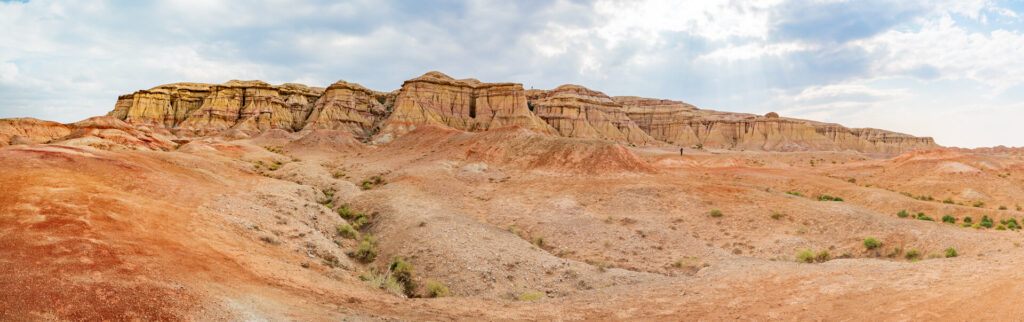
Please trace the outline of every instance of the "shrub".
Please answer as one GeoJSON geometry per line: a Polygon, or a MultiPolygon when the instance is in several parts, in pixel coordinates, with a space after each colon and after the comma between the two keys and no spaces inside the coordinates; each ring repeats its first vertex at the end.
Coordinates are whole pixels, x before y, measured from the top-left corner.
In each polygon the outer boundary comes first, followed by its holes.
{"type": "Polygon", "coordinates": [[[998,225],[996,228],[996,230],[1006,230],[1006,227],[1003,225],[998,225]]]}
{"type": "Polygon", "coordinates": [[[371,262],[375,260],[378,252],[374,245],[378,239],[370,234],[367,234],[363,236],[357,249],[355,252],[350,253],[350,257],[351,256],[365,263],[371,262]]]}
{"type": "Polygon", "coordinates": [[[930,217],[922,215],[920,215],[916,218],[919,220],[934,221],[934,219],[930,217]]]}
{"type": "Polygon", "coordinates": [[[799,197],[803,197],[803,195],[801,193],[793,191],[787,191],[786,194],[787,194],[799,197]]]}
{"type": "Polygon", "coordinates": [[[361,189],[364,190],[369,190],[373,188],[373,186],[371,182],[364,180],[361,184],[361,189]]]}
{"type": "Polygon", "coordinates": [[[972,217],[968,216],[966,216],[963,220],[964,223],[972,223],[972,217]]]}
{"type": "Polygon", "coordinates": [[[951,199],[951,198],[947,198],[942,201],[945,204],[954,204],[954,200],[951,199]]]}
{"type": "Polygon", "coordinates": [[[958,219],[948,214],[942,217],[942,222],[946,223],[950,223],[955,224],[957,220],[958,219]]]}
{"type": "Polygon", "coordinates": [[[854,178],[850,178],[846,180],[850,183],[856,183],[856,179],[854,178]]]}
{"type": "Polygon", "coordinates": [[[964,222],[961,226],[962,227],[968,227],[972,226],[972,224],[968,222],[964,222]]]}
{"type": "Polygon", "coordinates": [[[771,218],[777,220],[783,217],[785,215],[779,212],[774,212],[771,214],[771,218]]]}
{"type": "Polygon", "coordinates": [[[431,280],[427,281],[428,296],[433,298],[440,297],[445,297],[450,295],[449,289],[444,284],[431,280]]]}
{"type": "Polygon", "coordinates": [[[901,218],[905,218],[909,216],[909,214],[905,209],[900,211],[897,214],[897,216],[901,218]]]}
{"type": "Polygon", "coordinates": [[[544,238],[541,236],[534,236],[532,239],[532,244],[538,247],[539,248],[544,248],[545,244],[544,238]]]}
{"type": "Polygon", "coordinates": [[[984,206],[985,204],[985,203],[981,201],[977,201],[972,204],[973,207],[978,207],[980,208],[984,206]]]}
{"type": "Polygon", "coordinates": [[[815,254],[809,249],[799,249],[796,255],[797,262],[804,263],[813,263],[815,258],[815,254]]]}
{"type": "Polygon", "coordinates": [[[874,238],[868,237],[870,238],[866,238],[863,242],[864,247],[868,250],[872,250],[877,248],[881,246],[882,244],[881,242],[874,238]]]}
{"type": "Polygon", "coordinates": [[[332,177],[336,179],[338,179],[346,176],[345,172],[344,172],[340,170],[336,170],[332,172],[332,177]]]}
{"type": "Polygon", "coordinates": [[[892,258],[894,258],[902,252],[902,250],[898,247],[894,247],[892,251],[888,254],[887,253],[887,257],[892,258]]]}
{"type": "Polygon", "coordinates": [[[1001,210],[1007,210],[1007,207],[1005,206],[999,206],[998,209],[1001,210]]]}
{"type": "Polygon", "coordinates": [[[829,251],[824,249],[820,251],[815,255],[815,260],[818,262],[825,262],[831,259],[831,255],[829,251]]]}
{"type": "Polygon", "coordinates": [[[413,280],[413,269],[404,256],[396,255],[391,262],[389,266],[392,275],[397,281],[403,285],[407,295],[412,296],[416,286],[413,280]]]}
{"type": "Polygon", "coordinates": [[[974,223],[972,226],[972,228],[980,228],[980,224],[978,223],[974,223]]]}
{"type": "Polygon", "coordinates": [[[979,226],[987,228],[991,228],[995,225],[991,222],[983,222],[979,224],[981,225],[979,226]]]}
{"type": "Polygon", "coordinates": [[[945,257],[948,258],[957,257],[958,255],[958,253],[954,248],[950,247],[945,250],[945,257]]]}
{"type": "Polygon", "coordinates": [[[544,293],[540,292],[525,292],[523,293],[522,293],[519,299],[522,301],[533,301],[542,299],[544,297],[544,293]]]}
{"type": "Polygon", "coordinates": [[[351,239],[359,239],[359,234],[351,225],[345,224],[342,225],[338,227],[338,229],[339,234],[344,238],[351,239]]]}
{"type": "Polygon", "coordinates": [[[713,217],[722,217],[723,215],[722,211],[718,210],[719,209],[715,209],[710,211],[710,216],[713,217]]]}
{"type": "Polygon", "coordinates": [[[917,250],[913,248],[912,248],[905,253],[905,258],[909,260],[915,259],[919,258],[920,254],[921,253],[917,250]]]}
{"type": "Polygon", "coordinates": [[[829,195],[825,194],[826,195],[821,195],[817,197],[818,201],[843,201],[843,199],[839,197],[829,195]]]}
{"type": "Polygon", "coordinates": [[[390,272],[384,273],[379,272],[376,268],[371,267],[370,271],[368,275],[360,275],[359,278],[367,283],[370,287],[378,289],[384,289],[397,295],[404,295],[406,291],[403,285],[392,276],[390,272]]]}

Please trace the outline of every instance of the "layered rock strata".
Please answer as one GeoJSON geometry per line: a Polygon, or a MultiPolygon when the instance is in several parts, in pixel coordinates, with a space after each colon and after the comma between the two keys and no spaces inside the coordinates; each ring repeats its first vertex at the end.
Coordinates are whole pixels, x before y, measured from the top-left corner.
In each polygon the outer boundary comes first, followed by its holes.
{"type": "Polygon", "coordinates": [[[533,90],[529,92],[530,105],[535,113],[554,128],[561,136],[570,137],[604,139],[622,143],[641,144],[655,143],[655,139],[642,130],[625,112],[622,106],[603,93],[575,85],[564,85],[555,89],[546,91],[533,90]]]}

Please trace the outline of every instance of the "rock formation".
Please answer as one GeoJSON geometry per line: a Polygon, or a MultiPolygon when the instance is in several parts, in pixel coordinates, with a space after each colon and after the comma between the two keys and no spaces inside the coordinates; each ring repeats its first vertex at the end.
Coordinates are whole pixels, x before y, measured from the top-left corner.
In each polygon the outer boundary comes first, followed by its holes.
{"type": "Polygon", "coordinates": [[[592,138],[599,138],[623,143],[642,144],[653,143],[657,141],[641,129],[624,111],[622,106],[603,93],[575,85],[564,85],[550,91],[532,90],[529,94],[530,105],[535,113],[553,127],[561,135],[567,137],[592,138]]]}
{"type": "Polygon", "coordinates": [[[57,138],[65,136],[69,134],[71,130],[66,125],[56,122],[40,120],[32,118],[10,118],[8,119],[0,119],[0,147],[11,145],[26,144],[34,144],[45,143],[57,138]]]}
{"type": "MultiPolygon", "coordinates": [[[[119,97],[109,116],[137,125],[144,124],[167,129],[176,136],[205,135],[229,130],[237,136],[247,131],[247,136],[271,129],[294,131],[332,130],[346,133],[357,139],[385,143],[420,126],[435,125],[463,131],[485,131],[508,126],[518,126],[535,132],[577,138],[594,138],[635,145],[662,144],[728,149],[777,151],[844,150],[889,154],[938,147],[932,139],[874,129],[850,129],[840,125],[781,117],[775,112],[760,115],[703,110],[684,102],[630,96],[610,97],[601,92],[574,85],[564,85],[551,90],[525,90],[519,83],[484,83],[474,79],[455,79],[439,72],[431,72],[405,82],[399,91],[387,92],[374,91],[354,83],[339,81],[324,89],[297,84],[270,85],[260,81],[230,81],[224,84],[179,83],[164,85],[119,97]]],[[[0,136],[9,145],[13,135],[0,136]]]]}

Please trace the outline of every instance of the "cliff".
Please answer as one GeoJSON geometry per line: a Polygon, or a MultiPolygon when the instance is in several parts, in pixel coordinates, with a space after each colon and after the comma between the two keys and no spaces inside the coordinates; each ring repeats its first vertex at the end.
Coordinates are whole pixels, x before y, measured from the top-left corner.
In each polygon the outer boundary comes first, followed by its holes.
{"type": "Polygon", "coordinates": [[[604,139],[622,143],[643,144],[655,143],[657,141],[638,126],[625,112],[622,106],[603,93],[575,85],[564,85],[552,90],[530,90],[528,98],[533,110],[538,116],[552,126],[561,136],[570,137],[604,139]]]}
{"type": "Polygon", "coordinates": [[[390,134],[404,134],[419,125],[435,124],[466,131],[483,131],[508,126],[517,126],[543,133],[551,133],[555,131],[530,111],[522,84],[512,83],[483,83],[474,79],[457,80],[438,72],[430,72],[419,77],[405,82],[398,94],[394,105],[394,109],[384,126],[383,131],[390,134]]]}
{"type": "MultiPolygon", "coordinates": [[[[519,83],[486,83],[473,79],[455,79],[439,72],[431,72],[404,82],[400,90],[389,92],[375,91],[354,83],[339,81],[324,89],[298,84],[271,85],[260,81],[230,81],[224,84],[178,83],[163,85],[119,97],[109,116],[136,125],[148,125],[167,128],[177,135],[205,135],[231,129],[253,133],[274,129],[293,131],[332,130],[345,132],[360,140],[375,139],[383,143],[423,125],[435,125],[463,131],[486,131],[502,127],[517,126],[539,133],[568,137],[601,139],[626,144],[668,144],[726,149],[775,151],[844,150],[890,154],[938,147],[932,139],[875,129],[853,129],[834,124],[781,117],[775,113],[760,115],[704,110],[680,101],[628,96],[610,97],[601,92],[575,85],[564,85],[551,90],[525,90],[519,83]]],[[[1,137],[8,145],[12,136],[1,137]]]]}

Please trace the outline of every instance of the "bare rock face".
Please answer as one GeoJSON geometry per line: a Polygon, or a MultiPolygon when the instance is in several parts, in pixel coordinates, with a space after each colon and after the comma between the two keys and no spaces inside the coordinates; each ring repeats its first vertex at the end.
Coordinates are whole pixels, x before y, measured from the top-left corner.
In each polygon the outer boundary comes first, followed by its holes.
{"type": "Polygon", "coordinates": [[[827,151],[850,150],[874,153],[899,153],[912,150],[937,147],[931,138],[919,138],[904,134],[872,129],[850,129],[840,125],[780,117],[774,112],[761,116],[749,114],[701,110],[691,105],[676,101],[631,97],[614,97],[615,101],[621,103],[627,114],[645,131],[655,138],[669,143],[687,146],[699,145],[712,148],[778,151],[827,151]]]}
{"type": "Polygon", "coordinates": [[[322,89],[312,88],[299,84],[286,84],[275,87],[260,81],[233,81],[220,85],[189,83],[178,83],[158,86],[152,89],[121,96],[109,116],[136,124],[158,125],[170,128],[177,127],[205,132],[234,128],[252,131],[259,131],[275,128],[294,130],[301,127],[312,109],[312,103],[322,94],[322,89]]]}
{"type": "Polygon", "coordinates": [[[622,106],[603,93],[575,85],[564,85],[552,90],[531,90],[528,95],[533,111],[548,123],[562,136],[571,137],[604,139],[622,143],[643,144],[655,143],[657,141],[638,126],[626,113],[622,106]]]}
{"type": "Polygon", "coordinates": [[[528,106],[525,92],[521,84],[513,83],[483,83],[473,79],[456,80],[440,72],[430,72],[419,77],[405,82],[396,99],[393,111],[383,128],[384,133],[403,134],[420,125],[430,124],[441,125],[465,131],[482,131],[507,126],[518,126],[531,130],[544,133],[554,132],[551,127],[531,112],[528,106]]]}
{"type": "Polygon", "coordinates": [[[385,93],[372,91],[358,84],[338,81],[327,88],[322,96],[316,101],[311,113],[305,122],[304,129],[312,130],[317,129],[342,130],[354,136],[365,138],[372,135],[373,131],[386,116],[388,103],[393,104],[396,93],[385,93]]]}
{"type": "Polygon", "coordinates": [[[71,132],[70,128],[63,124],[55,122],[40,120],[32,118],[10,118],[8,119],[0,119],[0,147],[11,145],[26,144],[34,144],[45,143],[50,141],[67,135],[71,132]]]}

